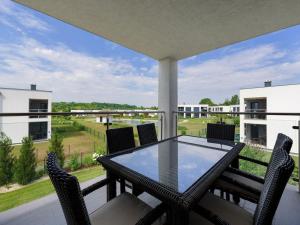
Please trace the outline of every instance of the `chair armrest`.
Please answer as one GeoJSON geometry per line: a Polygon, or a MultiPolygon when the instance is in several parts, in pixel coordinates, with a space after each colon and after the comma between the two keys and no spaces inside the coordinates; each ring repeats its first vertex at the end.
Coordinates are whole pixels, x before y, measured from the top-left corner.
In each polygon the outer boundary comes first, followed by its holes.
{"type": "Polygon", "coordinates": [[[264,183],[264,179],[263,178],[252,174],[242,170],[230,167],[229,167],[225,170],[227,170],[233,173],[243,176],[247,178],[258,182],[263,184],[264,183]]]}
{"type": "Polygon", "coordinates": [[[192,210],[201,216],[208,220],[212,223],[216,225],[231,225],[228,223],[224,220],[220,218],[220,217],[209,210],[205,208],[198,205],[196,205],[192,210]]]}
{"type": "Polygon", "coordinates": [[[109,180],[111,179],[107,178],[105,179],[104,179],[87,187],[82,190],[82,195],[85,196],[98,189],[106,185],[111,181],[109,180]]]}
{"type": "Polygon", "coordinates": [[[149,212],[134,225],[150,225],[154,223],[159,217],[163,215],[166,211],[165,205],[162,203],[149,212]]]}
{"type": "Polygon", "coordinates": [[[268,167],[269,163],[254,159],[244,156],[239,155],[238,158],[243,160],[255,163],[263,166],[268,167]]]}

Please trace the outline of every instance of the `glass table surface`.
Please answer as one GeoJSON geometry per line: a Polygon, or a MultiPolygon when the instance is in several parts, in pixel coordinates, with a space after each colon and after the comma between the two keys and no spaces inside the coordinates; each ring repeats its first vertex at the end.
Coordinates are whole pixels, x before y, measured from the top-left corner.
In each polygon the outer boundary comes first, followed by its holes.
{"type": "Polygon", "coordinates": [[[232,149],[232,148],[235,144],[234,142],[221,140],[215,139],[210,139],[202,138],[191,136],[180,136],[176,138],[178,139],[176,140],[183,142],[199,145],[204,145],[210,147],[224,149],[222,150],[228,151],[232,149]]]}
{"type": "MultiPolygon", "coordinates": [[[[172,189],[180,193],[184,192],[196,182],[201,177],[208,171],[220,160],[228,153],[228,152],[220,150],[198,145],[194,145],[177,141],[176,138],[168,140],[128,153],[112,157],[111,160],[138,173],[143,175],[172,189]]],[[[229,149],[233,149],[231,145],[229,149]]]]}

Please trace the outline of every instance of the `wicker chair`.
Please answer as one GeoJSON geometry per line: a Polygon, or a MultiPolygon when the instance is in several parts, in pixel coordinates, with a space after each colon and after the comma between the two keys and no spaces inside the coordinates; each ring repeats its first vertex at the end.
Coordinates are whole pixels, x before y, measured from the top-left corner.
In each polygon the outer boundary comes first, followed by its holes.
{"type": "Polygon", "coordinates": [[[223,140],[234,141],[235,135],[235,125],[223,124],[216,124],[208,123],[207,126],[207,139],[219,139],[223,140]]]}
{"type": "Polygon", "coordinates": [[[206,194],[200,201],[198,205],[194,209],[195,213],[191,213],[190,218],[190,224],[195,225],[193,224],[209,225],[213,224],[222,225],[271,225],[275,213],[288,180],[291,175],[294,168],[294,162],[285,149],[279,148],[270,163],[269,167],[258,203],[254,215],[237,205],[232,203],[210,193],[206,194]]]}
{"type": "Polygon", "coordinates": [[[133,128],[131,127],[126,127],[124,128],[110,129],[106,130],[107,143],[108,151],[109,154],[118,152],[124,150],[128,149],[133,148],[135,147],[135,143],[134,139],[133,128]]]}
{"type": "MultiPolygon", "coordinates": [[[[133,127],[126,127],[124,128],[119,128],[106,130],[107,143],[108,153],[110,154],[136,147],[134,138],[133,127]]],[[[125,179],[119,179],[120,185],[120,189],[121,193],[125,193],[125,187],[132,189],[133,194],[137,196],[141,194],[143,192],[142,191],[135,187],[130,183],[129,182],[124,180],[125,179]]]]}
{"type": "Polygon", "coordinates": [[[105,179],[82,190],[80,188],[77,178],[67,173],[58,166],[55,154],[53,153],[48,153],[47,167],[49,176],[56,191],[63,210],[66,221],[68,225],[105,225],[118,224],[122,225],[129,224],[127,225],[138,224],[151,224],[154,222],[158,224],[157,218],[159,218],[163,213],[163,206],[161,205],[153,209],[145,203],[140,200],[136,197],[128,193],[122,194],[108,202],[101,207],[90,214],[88,214],[84,200],[84,196],[85,196],[109,183],[109,179],[105,179]]]}
{"type": "Polygon", "coordinates": [[[140,145],[144,145],[154,143],[158,141],[156,132],[155,125],[154,123],[147,123],[149,124],[138,125],[137,128],[139,137],[140,145]]]}
{"type": "MultiPolygon", "coordinates": [[[[260,177],[238,169],[230,167],[225,171],[222,175],[215,183],[214,188],[227,192],[227,198],[229,201],[228,193],[234,193],[234,196],[238,196],[255,203],[259,203],[258,202],[265,180],[265,178],[260,177]]],[[[289,155],[292,145],[293,141],[286,135],[279,133],[271,157],[270,162],[272,162],[273,158],[276,158],[278,153],[279,149],[284,149],[289,155]]],[[[266,176],[271,166],[267,163],[261,162],[257,160],[254,160],[250,158],[240,156],[239,158],[255,163],[262,165],[267,167],[266,176]]],[[[235,197],[234,199],[236,203],[240,200],[235,197]]]]}

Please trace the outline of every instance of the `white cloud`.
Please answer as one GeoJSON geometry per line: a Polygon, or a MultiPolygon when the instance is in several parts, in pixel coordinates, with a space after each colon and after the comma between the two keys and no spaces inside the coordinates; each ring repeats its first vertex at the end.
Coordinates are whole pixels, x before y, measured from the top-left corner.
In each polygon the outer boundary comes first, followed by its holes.
{"type": "Polygon", "coordinates": [[[244,49],[227,55],[223,57],[196,63],[189,65],[180,64],[179,93],[179,102],[194,103],[198,102],[202,97],[210,97],[218,102],[222,102],[224,98],[229,97],[234,94],[238,94],[240,88],[247,87],[262,86],[264,80],[272,80],[276,83],[281,83],[291,79],[299,77],[300,72],[300,59],[299,57],[300,49],[297,49],[293,52],[289,52],[289,56],[285,51],[277,49],[275,46],[270,44],[248,49],[244,49]]]}
{"type": "Polygon", "coordinates": [[[39,31],[50,31],[51,29],[49,25],[45,22],[35,16],[34,14],[30,13],[26,10],[25,10],[20,7],[16,7],[16,4],[14,3],[9,0],[0,0],[0,24],[2,24],[10,27],[19,32],[24,33],[26,32],[26,29],[31,29],[39,31]]]}
{"type": "Polygon", "coordinates": [[[29,86],[30,83],[37,83],[39,88],[53,90],[55,100],[74,101],[80,101],[87,102],[91,101],[106,102],[116,102],[143,105],[157,105],[157,99],[156,89],[157,85],[157,78],[148,76],[140,75],[136,68],[126,60],[104,57],[95,57],[74,51],[65,46],[60,45],[50,48],[40,43],[33,39],[23,38],[19,44],[0,44],[0,62],[1,66],[0,75],[0,80],[1,86],[20,87],[29,86]]]}

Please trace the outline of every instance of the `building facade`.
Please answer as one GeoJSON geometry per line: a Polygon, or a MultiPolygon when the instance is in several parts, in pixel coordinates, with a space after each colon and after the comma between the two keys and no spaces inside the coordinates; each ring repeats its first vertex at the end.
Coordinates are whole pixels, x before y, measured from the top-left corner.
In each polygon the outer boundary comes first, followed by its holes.
{"type": "MultiPolygon", "coordinates": [[[[298,131],[291,128],[298,125],[299,117],[297,116],[278,116],[270,115],[266,116],[256,115],[240,115],[240,140],[252,144],[264,147],[268,149],[272,149],[276,140],[277,134],[281,132],[291,137],[294,141],[292,149],[292,152],[298,152],[298,131]]],[[[240,92],[240,107],[241,111],[250,112],[288,112],[286,113],[300,112],[300,105],[297,101],[300,95],[300,84],[293,85],[273,86],[268,82],[264,87],[259,88],[241,89],[240,92]]]]}
{"type": "Polygon", "coordinates": [[[209,106],[205,104],[197,105],[192,105],[184,104],[182,105],[178,105],[178,111],[182,111],[183,113],[178,112],[178,116],[184,118],[200,118],[205,117],[205,119],[208,115],[202,112],[207,112],[209,107],[209,106]],[[201,112],[203,113],[200,113],[201,112]]]}
{"type": "MultiPolygon", "coordinates": [[[[183,105],[178,105],[178,111],[181,111],[185,113],[178,113],[180,117],[185,118],[205,118],[211,115],[204,113],[207,112],[228,112],[230,115],[230,112],[239,112],[240,110],[240,105],[236,105],[224,106],[222,105],[212,106],[201,104],[195,105],[181,104],[183,105]],[[190,111],[191,113],[188,112],[190,111]]],[[[233,116],[237,116],[239,115],[235,115],[233,116]]]]}
{"type": "MultiPolygon", "coordinates": [[[[36,90],[36,85],[31,85],[31,89],[4,88],[0,88],[0,113],[7,113],[42,112],[51,112],[52,96],[52,92],[48,91],[36,90]]],[[[31,136],[35,141],[42,140],[48,140],[51,136],[51,116],[12,116],[10,117],[0,117],[0,131],[4,132],[7,136],[11,138],[14,144],[21,143],[23,137],[31,136]]]]}

